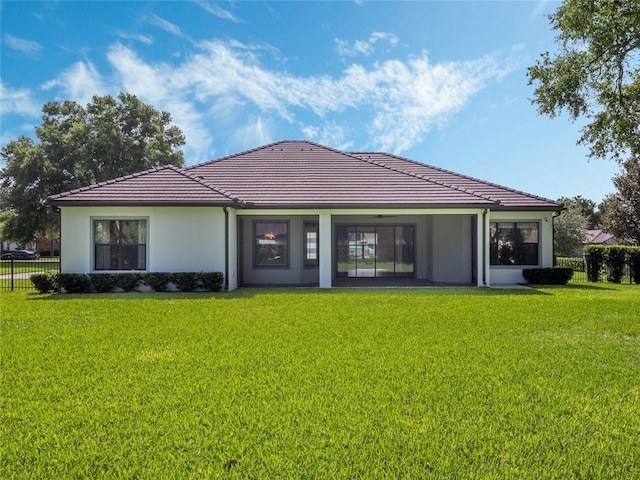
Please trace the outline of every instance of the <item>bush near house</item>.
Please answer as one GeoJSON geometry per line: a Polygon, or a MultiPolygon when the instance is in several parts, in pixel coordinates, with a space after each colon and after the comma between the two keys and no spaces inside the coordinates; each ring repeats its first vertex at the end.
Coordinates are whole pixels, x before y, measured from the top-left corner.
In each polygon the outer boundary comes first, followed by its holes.
{"type": "Polygon", "coordinates": [[[557,267],[552,268],[539,268],[523,269],[523,277],[531,284],[563,285],[566,285],[573,275],[573,268],[557,267]]]}
{"type": "Polygon", "coordinates": [[[58,274],[49,272],[50,273],[35,274],[31,275],[30,279],[36,289],[40,293],[45,293],[59,290],[58,278],[58,274]]]}
{"type": "Polygon", "coordinates": [[[176,286],[181,292],[203,291],[202,290],[217,292],[223,287],[224,275],[220,272],[180,272],[176,273],[160,272],[150,272],[148,273],[110,273],[82,274],[60,273],[36,274],[31,276],[31,280],[37,290],[41,293],[56,291],[63,291],[67,293],[104,293],[120,290],[126,292],[132,291],[139,287],[147,286],[155,292],[169,291],[171,285],[176,286]]]}

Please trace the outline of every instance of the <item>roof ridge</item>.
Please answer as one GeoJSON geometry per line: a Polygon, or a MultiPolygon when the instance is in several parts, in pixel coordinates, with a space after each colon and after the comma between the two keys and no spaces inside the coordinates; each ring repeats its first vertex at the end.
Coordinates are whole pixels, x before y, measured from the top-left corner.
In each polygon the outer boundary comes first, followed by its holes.
{"type": "Polygon", "coordinates": [[[188,172],[183,168],[180,169],[176,168],[175,171],[188,178],[208,188],[213,191],[222,195],[228,198],[233,202],[246,203],[238,197],[231,194],[222,189],[215,186],[206,182],[202,176],[195,175],[188,172]]]}
{"type": "Polygon", "coordinates": [[[429,164],[410,159],[397,155],[384,152],[354,152],[354,153],[365,155],[380,154],[399,159],[407,162],[421,166],[425,166],[433,169],[459,177],[479,182],[488,185],[506,190],[515,193],[522,194],[528,197],[561,205],[561,203],[551,199],[526,192],[508,187],[499,184],[456,172],[429,164]]]}
{"type": "Polygon", "coordinates": [[[285,143],[306,143],[321,148],[340,153],[347,154],[347,153],[318,143],[307,140],[280,140],[268,144],[244,150],[240,152],[223,156],[200,163],[185,167],[184,170],[189,170],[231,159],[243,155],[266,149],[272,148],[277,145],[285,143]]]}
{"type": "Polygon", "coordinates": [[[168,164],[133,173],[93,184],[49,196],[48,198],[53,199],[63,198],[69,195],[81,192],[92,190],[99,187],[121,182],[128,179],[135,178],[163,170],[168,169],[175,171],[179,170],[178,167],[168,164]]]}
{"type": "MultiPolygon", "coordinates": [[[[360,153],[364,155],[381,155],[391,155],[384,152],[353,152],[353,157],[374,165],[393,171],[432,183],[466,193],[467,194],[484,200],[488,200],[500,206],[500,201],[478,193],[470,191],[462,187],[457,186],[438,180],[433,179],[421,174],[385,165],[370,158],[367,159],[356,156],[356,154],[360,153]]],[[[405,160],[404,158],[393,155],[394,157],[405,160]]],[[[420,164],[419,162],[415,162],[413,163],[420,164]]]]}

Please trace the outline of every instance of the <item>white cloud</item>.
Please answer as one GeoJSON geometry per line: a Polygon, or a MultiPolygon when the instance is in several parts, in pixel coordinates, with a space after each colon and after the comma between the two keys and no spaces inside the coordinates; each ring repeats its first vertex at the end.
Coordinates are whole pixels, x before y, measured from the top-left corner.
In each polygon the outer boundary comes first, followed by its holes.
{"type": "Polygon", "coordinates": [[[153,45],[153,38],[149,36],[141,34],[126,32],[119,31],[115,33],[121,38],[127,40],[132,40],[148,45],[153,45]]]}
{"type": "Polygon", "coordinates": [[[188,39],[188,36],[183,33],[179,27],[164,19],[152,13],[149,18],[149,23],[169,33],[178,37],[188,39]]]}
{"type": "Polygon", "coordinates": [[[245,149],[253,147],[257,145],[261,145],[273,142],[276,139],[273,139],[266,123],[259,115],[258,117],[249,119],[249,121],[242,127],[236,129],[233,135],[233,140],[235,144],[239,146],[239,149],[245,149]]]}
{"type": "Polygon", "coordinates": [[[30,91],[26,89],[13,89],[5,85],[4,82],[0,81],[0,109],[3,115],[11,114],[15,114],[23,116],[37,117],[39,115],[41,108],[34,100],[30,91]]]}
{"type": "Polygon", "coordinates": [[[3,37],[3,41],[8,47],[12,49],[33,57],[37,57],[41,54],[43,47],[37,42],[18,38],[9,34],[5,34],[3,37]]]}
{"type": "Polygon", "coordinates": [[[170,112],[174,123],[182,129],[187,139],[185,154],[189,163],[209,159],[217,139],[227,138],[244,148],[252,139],[257,143],[269,143],[277,121],[287,123],[307,138],[339,148],[350,148],[359,132],[365,131],[371,148],[400,153],[419,143],[432,128],[443,125],[490,81],[497,81],[513,69],[510,58],[497,53],[473,61],[431,63],[426,53],[404,60],[387,60],[367,67],[353,63],[336,76],[323,75],[303,77],[267,67],[259,58],[262,53],[272,54],[269,48],[230,42],[212,41],[196,45],[196,53],[182,56],[173,63],[151,63],[144,60],[131,48],[118,43],[110,47],[107,56],[113,71],[108,80],[102,79],[91,63],[77,63],[47,85],[60,87],[73,99],[87,101],[96,93],[130,92],[158,109],[170,112]],[[113,91],[107,92],[107,83],[113,91]]]}
{"type": "Polygon", "coordinates": [[[335,39],[338,53],[342,56],[348,56],[350,57],[358,55],[370,56],[375,50],[375,44],[380,41],[387,41],[391,47],[395,47],[399,42],[398,38],[395,34],[380,32],[375,32],[366,40],[357,40],[350,45],[348,41],[340,39],[335,39]]]}
{"type": "Polygon", "coordinates": [[[203,9],[209,13],[219,18],[232,21],[238,24],[240,20],[230,12],[226,10],[215,4],[203,1],[197,1],[196,3],[203,9]]]}
{"type": "MultiPolygon", "coordinates": [[[[89,103],[94,95],[104,95],[108,90],[100,74],[91,62],[77,62],[65,70],[56,78],[43,85],[43,90],[50,90],[56,87],[61,88],[66,94],[66,99],[71,99],[82,104],[89,103]]],[[[109,95],[115,92],[109,91],[109,95]]]]}
{"type": "Polygon", "coordinates": [[[301,131],[306,139],[322,144],[333,146],[335,148],[341,150],[349,150],[353,145],[355,143],[351,140],[346,140],[346,128],[334,122],[328,122],[321,126],[305,125],[301,125],[301,131]]]}

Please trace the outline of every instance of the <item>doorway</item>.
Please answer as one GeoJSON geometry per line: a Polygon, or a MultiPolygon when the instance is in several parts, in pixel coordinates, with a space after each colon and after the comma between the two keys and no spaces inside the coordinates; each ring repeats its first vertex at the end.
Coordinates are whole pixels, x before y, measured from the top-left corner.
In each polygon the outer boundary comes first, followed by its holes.
{"type": "Polygon", "coordinates": [[[415,225],[338,225],[336,229],[337,248],[336,263],[336,277],[341,278],[415,278],[415,225]]]}

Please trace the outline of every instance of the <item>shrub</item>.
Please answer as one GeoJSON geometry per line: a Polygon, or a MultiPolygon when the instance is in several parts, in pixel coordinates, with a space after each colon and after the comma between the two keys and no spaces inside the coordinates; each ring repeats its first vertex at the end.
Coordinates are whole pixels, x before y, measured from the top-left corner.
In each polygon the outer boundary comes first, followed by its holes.
{"type": "Polygon", "coordinates": [[[551,268],[539,268],[523,269],[523,277],[531,284],[543,284],[562,285],[566,285],[573,275],[573,271],[571,268],[561,267],[555,267],[551,268]]]}
{"type": "Polygon", "coordinates": [[[143,282],[157,292],[166,291],[168,283],[172,281],[172,274],[164,272],[151,272],[140,275],[143,282]]]}
{"type": "Polygon", "coordinates": [[[604,263],[605,253],[607,247],[599,245],[587,245],[584,249],[587,271],[587,277],[590,282],[598,282],[601,271],[604,263]]]}
{"type": "Polygon", "coordinates": [[[630,281],[636,284],[640,284],[640,247],[629,247],[628,251],[629,257],[630,277],[630,281]]]}
{"type": "Polygon", "coordinates": [[[610,246],[606,248],[604,260],[607,269],[607,281],[620,284],[624,273],[627,247],[621,246],[610,246]]]}
{"type": "Polygon", "coordinates": [[[87,274],[61,273],[58,276],[58,281],[60,289],[64,289],[68,293],[89,293],[91,290],[91,285],[89,277],[87,274]]]}
{"type": "Polygon", "coordinates": [[[115,286],[120,288],[126,292],[133,291],[138,284],[141,278],[141,274],[137,273],[116,273],[111,275],[115,278],[115,286]]]}
{"type": "Polygon", "coordinates": [[[58,273],[49,272],[49,273],[38,274],[34,274],[29,277],[31,281],[39,293],[45,293],[58,290],[58,273]]]}
{"type": "Polygon", "coordinates": [[[198,285],[198,278],[196,273],[190,272],[181,272],[173,274],[173,278],[174,282],[179,289],[183,292],[191,292],[195,290],[198,285]]]}
{"type": "Polygon", "coordinates": [[[224,275],[220,272],[183,272],[177,273],[159,272],[139,273],[124,272],[120,273],[99,273],[85,274],[55,273],[35,274],[31,276],[31,280],[37,290],[41,293],[63,289],[68,293],[109,292],[118,287],[124,291],[133,291],[138,284],[143,283],[147,285],[157,292],[166,291],[169,283],[175,283],[182,292],[190,292],[200,288],[215,292],[220,290],[223,285],[224,275]]]}
{"type": "Polygon", "coordinates": [[[116,285],[116,279],[114,275],[109,273],[96,273],[94,274],[88,274],[90,284],[93,289],[98,293],[103,293],[112,291],[116,285]]]}
{"type": "Polygon", "coordinates": [[[200,284],[204,289],[213,291],[214,292],[221,290],[224,280],[224,276],[222,272],[202,272],[198,274],[199,278],[200,284]]]}
{"type": "Polygon", "coordinates": [[[586,267],[584,257],[556,257],[556,266],[560,267],[564,267],[571,268],[575,272],[586,272],[586,267]]]}

